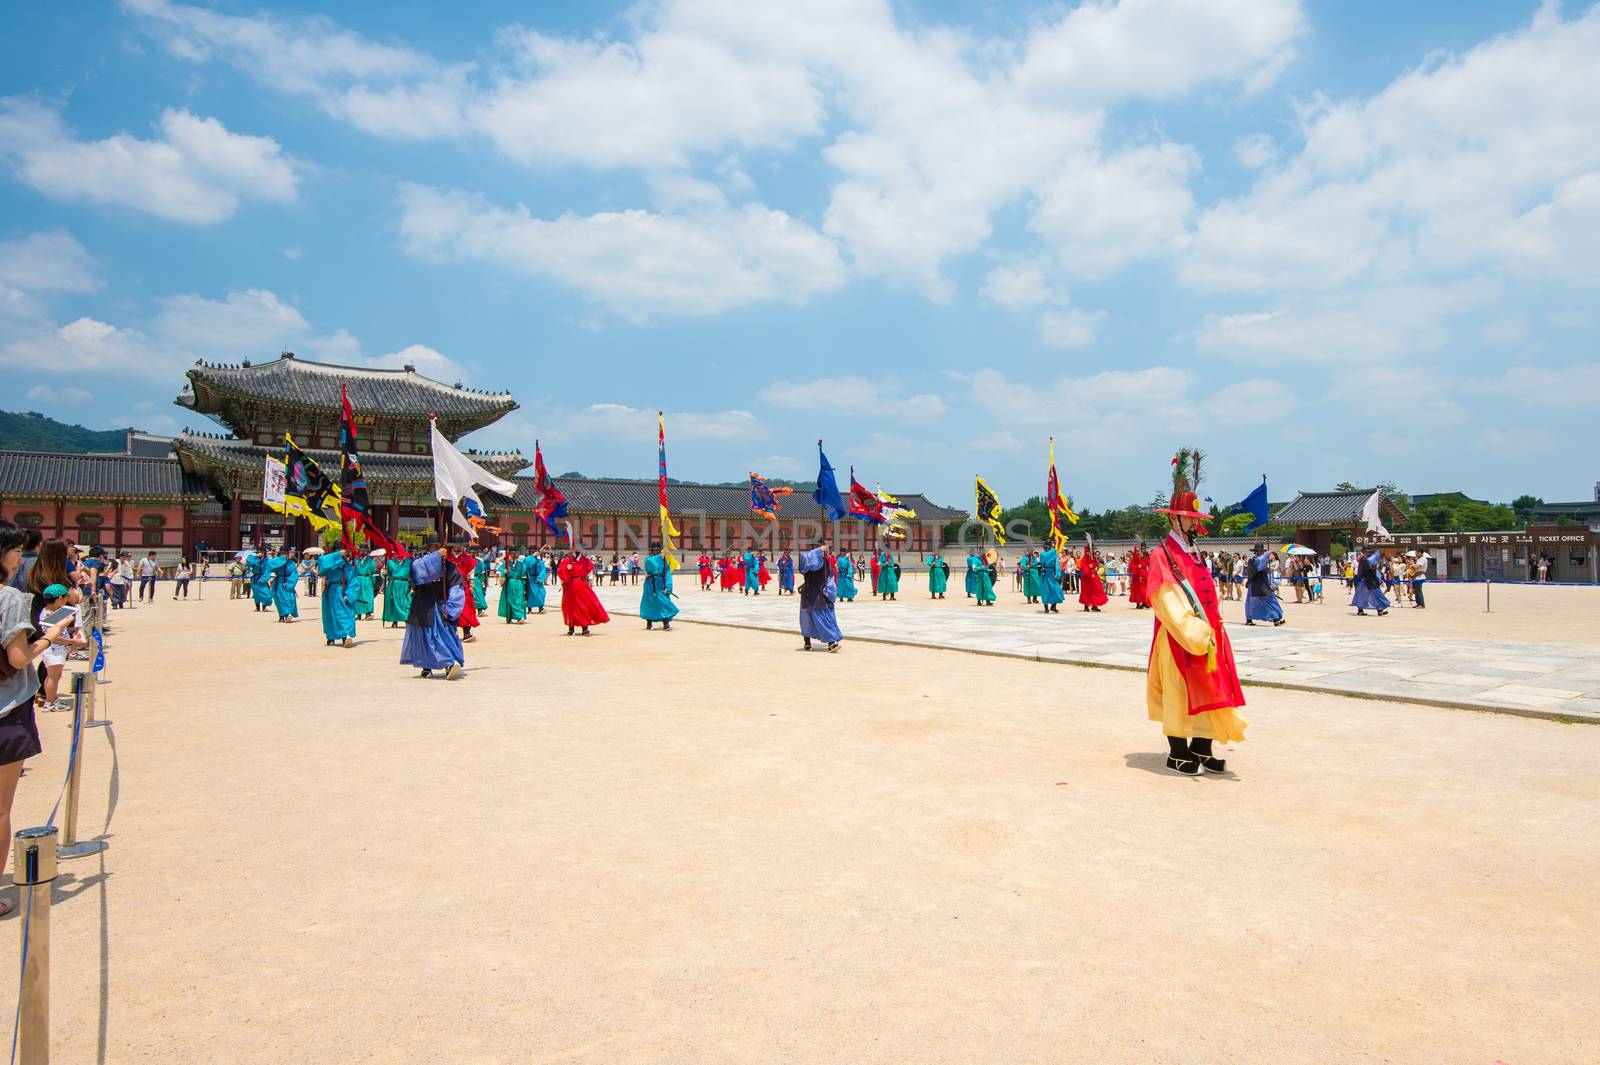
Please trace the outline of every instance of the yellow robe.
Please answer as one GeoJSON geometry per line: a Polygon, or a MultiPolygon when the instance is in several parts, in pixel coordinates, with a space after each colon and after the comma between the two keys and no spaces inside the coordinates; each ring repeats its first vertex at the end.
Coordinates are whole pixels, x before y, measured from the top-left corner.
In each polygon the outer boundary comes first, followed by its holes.
{"type": "Polygon", "coordinates": [[[1207,620],[1192,610],[1179,585],[1168,582],[1160,585],[1151,596],[1151,603],[1162,631],[1154,641],[1149,662],[1147,685],[1147,706],[1149,719],[1161,723],[1165,735],[1189,738],[1208,738],[1225,742],[1243,741],[1247,720],[1234,708],[1223,708],[1189,715],[1186,684],[1166,637],[1170,633],[1185,650],[1197,655],[1204,655],[1213,644],[1212,630],[1207,620]]]}

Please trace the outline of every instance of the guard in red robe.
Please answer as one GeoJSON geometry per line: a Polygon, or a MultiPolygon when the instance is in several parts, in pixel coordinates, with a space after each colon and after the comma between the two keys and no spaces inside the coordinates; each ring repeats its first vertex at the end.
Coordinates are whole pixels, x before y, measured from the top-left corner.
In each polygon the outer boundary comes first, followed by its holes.
{"type": "Polygon", "coordinates": [[[703,553],[698,560],[698,568],[701,590],[709,590],[713,579],[712,563],[709,556],[703,553]]]}
{"type": "Polygon", "coordinates": [[[1129,601],[1138,609],[1148,609],[1150,605],[1148,593],[1148,575],[1149,555],[1136,545],[1130,554],[1128,563],[1129,577],[1129,601]]]}
{"type": "Polygon", "coordinates": [[[579,628],[584,636],[590,635],[590,627],[608,622],[609,616],[590,584],[589,579],[595,568],[593,560],[574,549],[557,566],[557,576],[562,592],[561,606],[563,619],[567,625],[567,635],[573,635],[579,628]]]}
{"type": "Polygon", "coordinates": [[[1108,601],[1104,583],[1099,574],[1099,563],[1093,551],[1086,547],[1076,562],[1080,577],[1079,601],[1086,612],[1098,612],[1108,601]]]}
{"type": "Polygon", "coordinates": [[[879,576],[881,567],[878,553],[875,551],[871,557],[869,563],[871,575],[871,589],[874,596],[878,596],[879,576]]]}
{"type": "Polygon", "coordinates": [[[463,643],[475,640],[475,634],[471,631],[480,625],[475,605],[470,590],[472,586],[471,575],[479,564],[478,559],[462,546],[454,544],[449,549],[449,559],[455,566],[461,577],[462,586],[469,591],[457,622],[461,629],[463,643]]]}
{"type": "Polygon", "coordinates": [[[758,566],[758,584],[764,590],[772,578],[767,566],[766,557],[764,553],[758,556],[759,561],[758,566]]]}
{"type": "Polygon", "coordinates": [[[1237,710],[1245,704],[1231,648],[1221,617],[1217,593],[1209,568],[1194,545],[1210,516],[1201,510],[1195,488],[1198,484],[1201,453],[1185,448],[1174,461],[1174,489],[1171,506],[1160,511],[1168,515],[1172,531],[1148,556],[1147,592],[1156,619],[1148,665],[1147,710],[1149,719],[1160,723],[1169,746],[1166,769],[1183,776],[1227,773],[1226,761],[1215,753],[1213,744],[1242,742],[1247,721],[1237,710]]]}

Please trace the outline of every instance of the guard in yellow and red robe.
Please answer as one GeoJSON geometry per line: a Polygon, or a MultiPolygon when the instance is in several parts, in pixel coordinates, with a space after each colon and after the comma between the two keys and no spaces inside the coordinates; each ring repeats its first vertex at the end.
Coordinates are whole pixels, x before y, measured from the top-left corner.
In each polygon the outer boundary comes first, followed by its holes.
{"type": "Polygon", "coordinates": [[[1192,488],[1174,493],[1171,507],[1162,509],[1172,525],[1168,536],[1150,551],[1147,572],[1148,595],[1156,617],[1148,666],[1147,705],[1149,719],[1160,724],[1169,744],[1166,769],[1185,776],[1227,772],[1225,759],[1217,756],[1213,744],[1242,742],[1247,721],[1237,710],[1245,704],[1229,640],[1221,618],[1216,590],[1208,568],[1193,543],[1207,519],[1192,488]]]}

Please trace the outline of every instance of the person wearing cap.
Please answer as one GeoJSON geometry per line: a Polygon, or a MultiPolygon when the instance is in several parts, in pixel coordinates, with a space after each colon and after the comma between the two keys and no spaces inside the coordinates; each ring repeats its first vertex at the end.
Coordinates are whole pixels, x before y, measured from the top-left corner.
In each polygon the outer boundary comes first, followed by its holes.
{"type": "Polygon", "coordinates": [[[422,553],[410,561],[410,599],[400,657],[401,664],[416,666],[423,678],[432,677],[434,670],[442,670],[445,679],[454,679],[462,674],[465,658],[464,646],[457,630],[459,619],[468,602],[465,579],[444,545],[437,540],[429,540],[422,553]]]}
{"type": "Polygon", "coordinates": [[[607,623],[610,618],[590,584],[590,577],[596,570],[596,561],[582,553],[575,543],[557,567],[557,577],[562,591],[561,602],[562,616],[567,625],[566,635],[571,636],[581,629],[581,635],[589,637],[591,626],[607,623]]]}
{"type": "Polygon", "coordinates": [[[283,545],[276,556],[263,563],[279,623],[292,623],[298,619],[298,600],[296,590],[299,572],[292,550],[288,545],[283,545]]]}
{"type": "Polygon", "coordinates": [[[1380,549],[1373,545],[1367,545],[1358,549],[1355,588],[1352,604],[1356,607],[1358,616],[1365,616],[1368,609],[1374,609],[1378,616],[1385,616],[1392,605],[1382,590],[1383,557],[1380,549]]]}
{"type": "Polygon", "coordinates": [[[1091,545],[1086,545],[1078,556],[1076,567],[1080,577],[1080,588],[1078,599],[1084,612],[1100,612],[1100,608],[1108,603],[1108,597],[1100,570],[1101,562],[1091,545]]]}
{"type": "Polygon", "coordinates": [[[349,548],[342,547],[325,552],[318,560],[317,569],[322,581],[322,622],[327,647],[341,644],[345,647],[353,646],[356,629],[356,618],[352,605],[354,596],[352,586],[355,580],[351,562],[352,552],[349,548]]]}
{"type": "Polygon", "coordinates": [[[799,626],[803,641],[803,650],[811,651],[813,640],[824,640],[828,652],[838,652],[843,639],[836,616],[837,583],[830,564],[828,544],[824,541],[816,541],[810,549],[800,552],[797,563],[802,582],[799,592],[799,626]]]}
{"type": "Polygon", "coordinates": [[[1061,582],[1061,565],[1060,554],[1056,546],[1052,542],[1038,557],[1036,567],[1039,577],[1039,599],[1043,606],[1043,612],[1059,614],[1059,605],[1065,598],[1061,582]]]}
{"type": "Polygon", "coordinates": [[[1258,540],[1252,547],[1253,556],[1246,564],[1247,581],[1244,608],[1247,626],[1253,626],[1259,621],[1281,626],[1285,623],[1282,606],[1272,580],[1272,559],[1264,543],[1258,540]]]}
{"type": "Polygon", "coordinates": [[[662,552],[660,542],[651,542],[650,553],[644,561],[645,582],[642,589],[639,614],[646,622],[647,631],[651,630],[656,622],[660,622],[663,631],[669,631],[672,619],[680,612],[674,603],[672,570],[662,552]]]}
{"type": "Polygon", "coordinates": [[[1237,710],[1245,704],[1231,648],[1221,616],[1215,584],[1194,542],[1212,516],[1201,509],[1197,493],[1202,453],[1183,448],[1173,460],[1174,489],[1169,507],[1157,509],[1169,518],[1170,532],[1149,554],[1148,591],[1156,618],[1148,663],[1147,710],[1149,719],[1160,724],[1169,746],[1166,769],[1190,777],[1227,772],[1226,761],[1215,753],[1214,744],[1242,742],[1247,721],[1237,710]]]}

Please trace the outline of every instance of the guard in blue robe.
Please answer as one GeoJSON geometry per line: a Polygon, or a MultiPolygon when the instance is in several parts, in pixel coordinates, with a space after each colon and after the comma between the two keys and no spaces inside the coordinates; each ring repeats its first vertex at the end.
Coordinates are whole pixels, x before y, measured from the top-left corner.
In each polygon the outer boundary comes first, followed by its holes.
{"type": "Polygon", "coordinates": [[[321,596],[322,620],[326,642],[329,647],[342,640],[346,647],[352,645],[356,629],[355,615],[352,604],[352,584],[355,577],[344,550],[335,550],[326,553],[318,559],[318,571],[323,587],[321,596]]]}
{"type": "MultiPolygon", "coordinates": [[[[813,638],[825,641],[829,652],[836,652],[843,638],[836,619],[835,605],[838,589],[829,567],[826,548],[819,546],[799,554],[798,568],[802,576],[802,583],[799,592],[800,603],[799,620],[804,649],[811,650],[813,638]]],[[[840,558],[841,572],[847,560],[840,558]]]]}
{"type": "Polygon", "coordinates": [[[266,561],[261,556],[253,554],[246,560],[246,571],[250,581],[253,602],[257,611],[263,611],[273,603],[273,598],[266,569],[266,561]]]}
{"type": "Polygon", "coordinates": [[[754,551],[750,550],[743,555],[744,579],[742,594],[760,594],[760,559],[754,551]]]}
{"type": "Polygon", "coordinates": [[[1281,604],[1272,582],[1271,559],[1263,544],[1257,543],[1254,549],[1256,554],[1246,562],[1246,594],[1244,606],[1246,625],[1254,625],[1257,621],[1268,622],[1280,627],[1285,621],[1281,604]]]}
{"type": "Polygon", "coordinates": [[[663,632],[670,630],[671,621],[680,611],[673,602],[673,576],[671,568],[662,554],[660,545],[652,543],[650,555],[642,562],[645,576],[639,611],[645,621],[647,630],[652,629],[655,622],[661,622],[663,632]]]}
{"type": "Polygon", "coordinates": [[[468,594],[457,566],[446,557],[440,544],[433,543],[412,562],[412,598],[402,643],[400,663],[420,668],[422,677],[431,676],[434,670],[443,670],[447,680],[460,676],[464,665],[464,648],[457,627],[468,594]]]}
{"type": "Polygon", "coordinates": [[[795,594],[794,564],[789,552],[785,551],[778,561],[779,594],[795,594]]]}
{"type": "Polygon", "coordinates": [[[1379,616],[1386,615],[1391,604],[1382,591],[1382,555],[1376,547],[1368,553],[1358,556],[1353,603],[1359,615],[1364,616],[1367,609],[1375,610],[1379,616]]]}
{"type": "Polygon", "coordinates": [[[1053,546],[1040,554],[1037,565],[1041,588],[1040,598],[1045,612],[1059,613],[1058,605],[1065,600],[1065,594],[1062,586],[1059,553],[1053,546]]]}
{"type": "Polygon", "coordinates": [[[967,598],[972,598],[976,595],[977,583],[977,577],[976,566],[980,561],[975,554],[968,554],[965,578],[965,590],[967,598]]]}
{"type": "Polygon", "coordinates": [[[298,603],[296,589],[298,578],[298,567],[286,548],[282,553],[266,562],[264,567],[268,577],[273,600],[281,623],[298,617],[298,603]]]}
{"type": "Polygon", "coordinates": [[[548,574],[548,568],[542,556],[535,554],[528,557],[525,564],[526,578],[528,586],[527,598],[528,609],[540,613],[545,612],[548,574]]]}
{"type": "Polygon", "coordinates": [[[836,584],[836,594],[839,601],[853,602],[859,592],[854,579],[854,568],[853,564],[848,556],[841,554],[838,558],[838,570],[836,584]]]}

